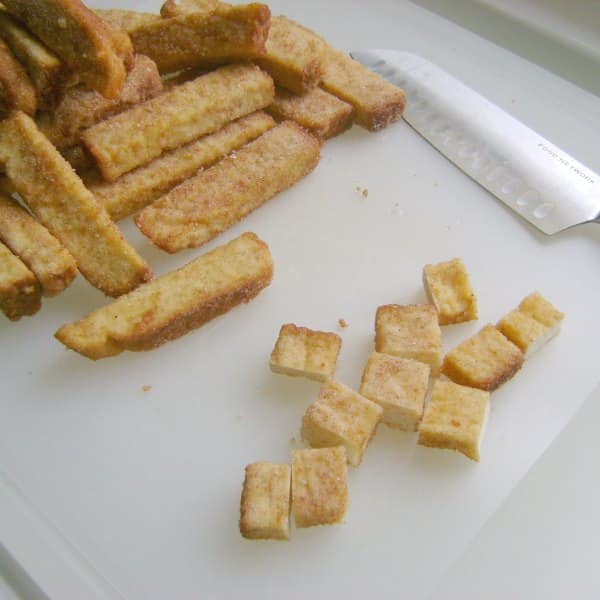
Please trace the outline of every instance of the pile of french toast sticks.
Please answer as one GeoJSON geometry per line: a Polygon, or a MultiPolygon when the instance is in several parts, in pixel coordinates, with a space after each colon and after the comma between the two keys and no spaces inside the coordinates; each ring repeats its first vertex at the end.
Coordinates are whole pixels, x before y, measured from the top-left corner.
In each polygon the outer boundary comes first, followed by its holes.
{"type": "Polygon", "coordinates": [[[61,327],[55,335],[64,345],[96,360],[128,350],[147,350],[177,337],[257,295],[272,280],[273,266],[268,246],[251,232],[198,258],[177,271],[152,280],[152,268],[122,235],[116,222],[133,214],[136,225],[156,246],[170,253],[206,244],[269,199],[310,173],[319,161],[321,143],[356,123],[374,132],[403,116],[405,94],[327,43],[322,37],[287,17],[272,16],[266,4],[231,5],[217,0],[167,0],[158,14],[121,10],[93,10],[78,0],[0,0],[0,307],[11,321],[39,311],[42,296],[54,296],[69,286],[78,271],[92,286],[117,299],[76,322],[61,327]]]}

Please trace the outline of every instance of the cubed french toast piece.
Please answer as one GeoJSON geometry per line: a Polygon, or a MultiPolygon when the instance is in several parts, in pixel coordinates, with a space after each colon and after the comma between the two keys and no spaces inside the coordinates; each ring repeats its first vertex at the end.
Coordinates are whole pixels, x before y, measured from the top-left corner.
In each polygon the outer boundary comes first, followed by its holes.
{"type": "Polygon", "coordinates": [[[377,352],[417,360],[429,365],[431,369],[431,374],[435,376],[439,373],[442,355],[441,330],[438,321],[437,311],[433,305],[424,304],[422,305],[382,305],[377,310],[375,324],[375,348],[377,352]]]}
{"type": "Polygon", "coordinates": [[[397,357],[377,352],[373,352],[369,357],[362,376],[360,394],[370,400],[380,405],[383,409],[382,422],[392,428],[408,431],[416,431],[422,417],[425,399],[427,392],[430,373],[430,365],[414,360],[397,357]]]}
{"type": "Polygon", "coordinates": [[[18,257],[13,254],[7,246],[0,242],[0,308],[10,321],[17,321],[23,316],[29,316],[34,314],[41,308],[41,288],[35,276],[18,257]]]}
{"type": "Polygon", "coordinates": [[[319,525],[329,525],[341,522],[346,513],[348,501],[347,472],[346,452],[343,446],[337,446],[329,448],[296,450],[292,454],[292,511],[296,527],[303,528],[319,525]]]}
{"type": "Polygon", "coordinates": [[[519,309],[522,313],[527,314],[547,327],[552,328],[560,327],[560,325],[565,316],[562,312],[558,310],[538,292],[533,292],[521,301],[519,305],[519,309]]]}
{"type": "Polygon", "coordinates": [[[476,388],[491,391],[497,388],[513,376],[522,366],[524,359],[522,351],[491,324],[488,324],[477,333],[463,342],[446,354],[442,365],[441,372],[454,382],[476,388]]]}
{"type": "Polygon", "coordinates": [[[419,427],[418,444],[436,448],[456,450],[474,461],[480,461],[480,449],[489,410],[489,392],[457,384],[450,381],[438,380],[434,384],[431,397],[425,409],[422,421],[419,427]]]}
{"type": "Polygon", "coordinates": [[[289,465],[266,462],[256,462],[245,467],[245,478],[241,497],[239,526],[242,537],[249,539],[264,539],[289,540],[289,527],[291,470],[289,465]]]}
{"type": "Polygon", "coordinates": [[[465,322],[477,319],[478,314],[477,299],[472,287],[466,267],[460,257],[436,264],[429,264],[424,267],[423,274],[424,288],[431,302],[437,310],[440,325],[445,325],[465,322]]]}
{"type": "Polygon", "coordinates": [[[383,409],[377,404],[365,398],[346,386],[336,381],[330,380],[321,387],[317,400],[310,405],[303,418],[300,436],[315,448],[329,447],[341,445],[345,446],[348,462],[353,466],[359,466],[365,449],[374,435],[378,424],[383,414],[383,409]]]}
{"type": "Polygon", "coordinates": [[[142,286],[111,303],[95,310],[78,321],[64,325],[56,332],[55,337],[68,347],[93,360],[116,355],[125,350],[138,351],[150,350],[181,336],[239,305],[250,301],[271,282],[273,274],[273,262],[268,246],[253,233],[247,232],[235,239],[195,259],[181,268],[166,274],[142,286]]]}
{"type": "Polygon", "coordinates": [[[338,334],[331,332],[317,331],[304,327],[299,327],[294,324],[284,324],[281,329],[270,359],[270,367],[272,372],[294,376],[303,376],[313,380],[324,382],[333,376],[342,341],[338,334]]]}
{"type": "Polygon", "coordinates": [[[526,358],[536,351],[559,332],[565,314],[558,310],[538,292],[534,292],[525,298],[520,304],[518,308],[511,311],[498,322],[497,327],[507,338],[521,349],[526,358]]]}

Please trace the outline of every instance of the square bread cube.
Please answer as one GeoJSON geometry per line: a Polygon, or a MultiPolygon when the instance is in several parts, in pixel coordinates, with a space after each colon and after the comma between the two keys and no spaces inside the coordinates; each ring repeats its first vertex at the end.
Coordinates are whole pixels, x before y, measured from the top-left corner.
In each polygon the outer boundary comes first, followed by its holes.
{"type": "Polygon", "coordinates": [[[303,327],[299,327],[294,324],[285,324],[281,328],[277,341],[271,355],[270,367],[273,372],[295,376],[304,376],[310,379],[324,382],[333,376],[342,341],[338,334],[331,332],[316,331],[303,327]]]}
{"type": "Polygon", "coordinates": [[[258,462],[246,466],[240,509],[240,531],[242,536],[249,539],[268,539],[285,540],[289,539],[289,524],[291,484],[291,470],[289,465],[264,462],[258,462]]]}
{"type": "Polygon", "coordinates": [[[476,334],[464,341],[446,355],[442,367],[441,372],[454,382],[483,390],[494,390],[514,375],[522,367],[524,356],[521,350],[492,325],[488,324],[476,334]]]}
{"type": "Polygon", "coordinates": [[[439,325],[437,312],[434,306],[429,304],[422,305],[387,305],[381,306],[377,309],[375,325],[375,350],[379,352],[420,361],[429,365],[433,376],[438,375],[441,362],[442,352],[441,330],[439,325]]]}
{"type": "Polygon", "coordinates": [[[348,501],[347,472],[347,461],[344,446],[337,446],[332,448],[314,449],[304,449],[294,451],[292,457],[292,511],[296,527],[303,528],[318,525],[327,525],[341,522],[346,513],[348,501]]]}
{"type": "Polygon", "coordinates": [[[429,365],[410,359],[406,359],[377,352],[373,352],[369,357],[362,376],[360,394],[378,404],[383,408],[382,422],[390,427],[407,431],[416,431],[422,417],[424,403],[428,388],[430,369],[429,365]]]}
{"type": "Polygon", "coordinates": [[[466,268],[461,259],[456,258],[449,261],[431,265],[426,265],[423,270],[423,281],[425,290],[431,302],[437,310],[440,325],[445,325],[459,323],[474,320],[478,317],[477,299],[472,287],[466,268]]]}
{"type": "Polygon", "coordinates": [[[544,325],[527,314],[522,312],[518,309],[514,309],[502,318],[497,325],[498,330],[513,343],[520,348],[526,358],[536,351],[558,332],[558,327],[551,328],[544,325]]]}
{"type": "Polygon", "coordinates": [[[538,292],[534,292],[523,299],[519,305],[519,310],[523,313],[528,315],[545,326],[552,329],[557,333],[564,318],[565,314],[558,310],[538,292]]]}
{"type": "Polygon", "coordinates": [[[303,418],[300,436],[315,448],[329,447],[340,445],[345,446],[348,462],[353,466],[359,466],[362,460],[363,453],[374,434],[377,426],[382,417],[383,409],[377,404],[365,398],[343,384],[330,380],[321,387],[317,400],[310,405],[303,418]]]}
{"type": "Polygon", "coordinates": [[[437,380],[433,386],[432,395],[425,409],[422,421],[419,427],[418,444],[436,448],[456,450],[474,461],[480,461],[480,447],[484,432],[489,410],[489,392],[456,384],[449,381],[437,380]]]}

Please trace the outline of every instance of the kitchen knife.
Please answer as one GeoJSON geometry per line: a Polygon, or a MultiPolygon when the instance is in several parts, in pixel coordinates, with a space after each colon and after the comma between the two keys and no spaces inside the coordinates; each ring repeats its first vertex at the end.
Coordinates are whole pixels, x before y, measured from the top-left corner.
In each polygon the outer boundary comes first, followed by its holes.
{"type": "Polygon", "coordinates": [[[383,49],[373,49],[363,51],[351,52],[351,56],[392,83],[404,89],[407,96],[407,107],[403,117],[413,128],[463,171],[540,230],[549,235],[579,224],[593,221],[600,222],[600,176],[476,92],[424,58],[407,52],[383,49]]]}

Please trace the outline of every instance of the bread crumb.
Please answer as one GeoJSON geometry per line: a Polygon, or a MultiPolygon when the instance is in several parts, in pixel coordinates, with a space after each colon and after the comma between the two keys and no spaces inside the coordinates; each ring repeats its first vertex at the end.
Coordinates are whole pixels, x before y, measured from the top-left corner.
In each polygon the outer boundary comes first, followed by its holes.
{"type": "Polygon", "coordinates": [[[348,326],[348,324],[345,319],[341,318],[339,318],[338,321],[339,327],[342,328],[347,328],[348,326]]]}
{"type": "Polygon", "coordinates": [[[368,197],[369,192],[368,188],[361,188],[360,186],[356,186],[355,188],[355,192],[356,192],[360,195],[365,198],[368,197]]]}
{"type": "Polygon", "coordinates": [[[148,385],[142,385],[142,390],[143,392],[147,392],[151,390],[152,388],[152,386],[148,385]]]}

